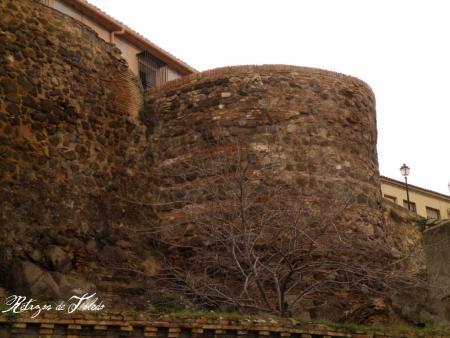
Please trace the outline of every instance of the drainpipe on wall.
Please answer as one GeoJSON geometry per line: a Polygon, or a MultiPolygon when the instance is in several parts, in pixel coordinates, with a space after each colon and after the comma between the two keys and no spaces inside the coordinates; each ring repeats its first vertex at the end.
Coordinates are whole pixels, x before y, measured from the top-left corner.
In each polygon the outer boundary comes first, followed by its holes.
{"type": "Polygon", "coordinates": [[[115,44],[115,36],[117,35],[121,35],[125,33],[125,28],[120,29],[122,30],[116,31],[111,31],[110,34],[110,43],[115,44]]]}

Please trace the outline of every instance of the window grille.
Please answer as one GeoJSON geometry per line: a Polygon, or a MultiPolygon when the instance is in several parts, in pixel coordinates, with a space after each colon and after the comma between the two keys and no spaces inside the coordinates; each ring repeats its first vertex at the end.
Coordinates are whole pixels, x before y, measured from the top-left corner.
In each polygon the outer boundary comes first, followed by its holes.
{"type": "Polygon", "coordinates": [[[139,75],[142,85],[146,89],[158,85],[162,84],[159,78],[160,71],[165,65],[164,63],[156,58],[148,52],[145,51],[138,54],[138,61],[139,75]]]}

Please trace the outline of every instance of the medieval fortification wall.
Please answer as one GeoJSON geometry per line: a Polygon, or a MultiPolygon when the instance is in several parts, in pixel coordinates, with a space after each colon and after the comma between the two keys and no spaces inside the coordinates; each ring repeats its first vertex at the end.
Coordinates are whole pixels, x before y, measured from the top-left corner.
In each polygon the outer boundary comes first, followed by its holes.
{"type": "MultiPolygon", "coordinates": [[[[125,278],[110,269],[107,262],[152,272],[156,270],[155,260],[145,235],[134,236],[132,230],[151,226],[157,219],[150,202],[168,195],[183,193],[171,180],[178,175],[174,165],[181,156],[201,154],[237,141],[255,152],[263,177],[268,164],[275,170],[269,173],[297,190],[301,199],[318,210],[328,210],[336,200],[348,198],[352,205],[342,216],[342,221],[372,237],[379,235],[382,228],[381,200],[377,165],[375,102],[373,93],[365,83],[349,76],[315,69],[285,66],[233,67],[201,73],[170,83],[149,93],[143,109],[139,112],[143,100],[137,80],[132,76],[118,49],[99,38],[92,30],[75,20],[36,2],[25,0],[13,1],[1,0],[0,145],[1,213],[2,283],[17,292],[25,292],[41,296],[57,297],[77,287],[88,288],[125,278]],[[161,175],[161,169],[174,175],[161,175]]],[[[157,210],[159,218],[169,217],[174,211],[183,217],[182,204],[171,203],[157,210]]],[[[108,286],[109,293],[118,291],[108,286]]]]}
{"type": "Polygon", "coordinates": [[[213,152],[237,142],[253,151],[260,161],[256,169],[264,171],[271,164],[270,173],[282,181],[297,188],[305,204],[312,204],[321,210],[326,210],[333,206],[336,200],[349,199],[351,205],[342,220],[356,229],[362,230],[370,236],[378,235],[382,225],[380,188],[376,146],[377,133],[374,95],[366,84],[355,78],[332,72],[308,68],[275,65],[230,67],[195,74],[169,83],[148,93],[146,100],[146,111],[153,124],[153,132],[150,137],[153,153],[155,170],[172,174],[161,178],[160,186],[168,195],[179,195],[179,190],[185,188],[173,178],[180,177],[185,168],[177,164],[188,157],[213,152]]]}
{"type": "MultiPolygon", "coordinates": [[[[124,268],[152,278],[159,272],[163,245],[150,233],[137,231],[161,224],[162,220],[186,217],[186,203],[175,203],[176,199],[190,197],[176,178],[185,175],[180,164],[185,159],[221,151],[238,143],[253,151],[256,168],[262,177],[274,178],[294,189],[303,203],[325,213],[338,201],[348,200],[348,206],[337,221],[359,232],[368,240],[385,237],[376,148],[377,133],[374,95],[366,84],[355,78],[322,70],[289,66],[253,66],[231,67],[195,74],[152,90],[144,97],[138,81],[129,70],[118,49],[99,38],[95,32],[78,21],[31,0],[0,0],[0,286],[10,291],[40,298],[60,298],[79,290],[97,290],[107,300],[125,305],[147,302],[148,284],[139,284],[136,275],[124,273],[124,268]]],[[[205,195],[195,196],[195,203],[202,204],[209,197],[205,195]]],[[[6,329],[25,328],[17,324],[6,329]]],[[[199,179],[199,185],[207,185],[206,180],[199,179]]]]}
{"type": "MultiPolygon", "coordinates": [[[[10,286],[18,292],[54,297],[66,293],[75,285],[88,287],[93,284],[73,280],[71,273],[86,276],[90,273],[93,277],[88,279],[97,284],[102,277],[98,269],[102,262],[130,262],[136,255],[126,241],[129,236],[127,228],[135,228],[152,219],[152,209],[139,207],[124,201],[148,199],[148,165],[146,158],[145,126],[138,120],[138,111],[142,104],[142,92],[136,79],[129,70],[118,49],[99,38],[95,32],[81,23],[48,7],[29,0],[0,0],[0,213],[0,278],[3,285],[10,286]]],[[[145,251],[142,258],[142,246],[138,258],[145,260],[145,251]]]]}

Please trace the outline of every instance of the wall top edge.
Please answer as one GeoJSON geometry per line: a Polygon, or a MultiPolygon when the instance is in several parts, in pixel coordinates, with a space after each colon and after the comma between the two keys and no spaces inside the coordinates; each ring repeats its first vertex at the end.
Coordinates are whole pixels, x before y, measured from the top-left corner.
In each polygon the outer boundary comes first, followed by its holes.
{"type": "Polygon", "coordinates": [[[217,68],[195,73],[170,81],[159,87],[155,87],[148,90],[147,94],[149,95],[156,94],[160,92],[165,92],[169,90],[199,81],[223,77],[230,77],[234,75],[240,75],[248,73],[272,73],[276,74],[287,73],[299,73],[299,75],[317,77],[317,79],[333,79],[342,81],[346,83],[352,83],[360,86],[366,89],[373,99],[375,98],[372,88],[364,81],[356,77],[333,71],[317,68],[292,65],[274,64],[265,64],[263,65],[244,65],[228,66],[217,68]]]}

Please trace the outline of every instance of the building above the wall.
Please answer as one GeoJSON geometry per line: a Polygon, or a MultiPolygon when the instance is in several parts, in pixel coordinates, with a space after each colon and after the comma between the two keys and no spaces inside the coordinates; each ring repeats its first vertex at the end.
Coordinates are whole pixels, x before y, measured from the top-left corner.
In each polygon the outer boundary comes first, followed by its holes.
{"type": "Polygon", "coordinates": [[[132,72],[139,77],[144,89],[154,86],[159,86],[167,82],[186,75],[196,72],[196,70],[173,55],[159,47],[147,39],[124,24],[110,16],[95,6],[84,0],[38,0],[42,3],[74,18],[92,28],[101,38],[110,43],[114,44],[120,49],[132,72]]]}
{"type": "MultiPolygon", "coordinates": [[[[421,216],[431,219],[441,219],[450,218],[450,196],[416,186],[408,184],[411,210],[421,216]]],[[[405,186],[404,182],[383,176],[380,177],[383,197],[397,204],[407,208],[407,199],[405,186]]]]}

